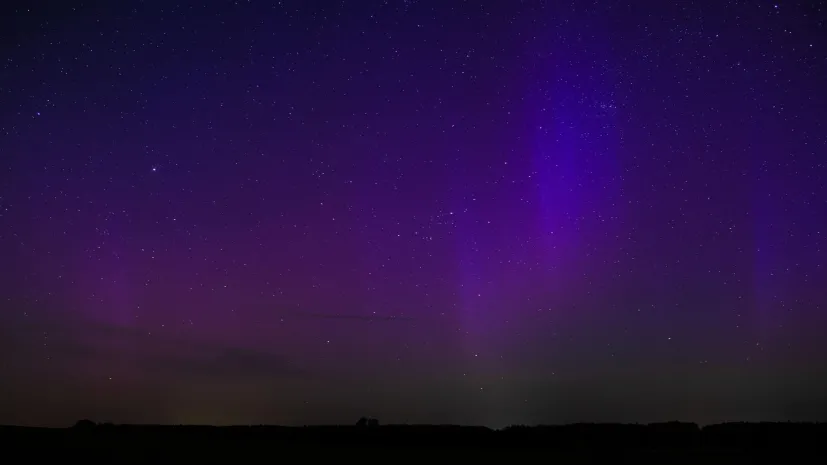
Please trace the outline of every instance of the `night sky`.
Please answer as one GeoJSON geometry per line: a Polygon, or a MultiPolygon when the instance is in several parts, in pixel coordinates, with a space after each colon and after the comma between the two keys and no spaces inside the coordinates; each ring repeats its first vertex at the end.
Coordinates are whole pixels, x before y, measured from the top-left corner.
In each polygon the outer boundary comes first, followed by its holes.
{"type": "Polygon", "coordinates": [[[524,424],[604,421],[826,420],[827,400],[827,11],[820,2],[722,1],[479,1],[441,0],[124,2],[33,2],[2,6],[0,60],[0,424],[69,425],[81,418],[117,422],[244,424],[354,423],[363,414],[390,423],[524,424]]]}

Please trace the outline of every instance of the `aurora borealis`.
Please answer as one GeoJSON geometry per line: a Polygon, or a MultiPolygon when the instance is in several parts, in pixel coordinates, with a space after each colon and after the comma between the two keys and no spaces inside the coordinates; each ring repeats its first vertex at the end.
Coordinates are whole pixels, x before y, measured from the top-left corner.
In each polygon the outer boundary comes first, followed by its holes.
{"type": "Polygon", "coordinates": [[[409,0],[318,2],[32,2],[3,6],[0,81],[0,379],[0,423],[67,425],[80,418],[119,422],[182,423],[351,423],[364,414],[389,422],[489,424],[608,421],[824,420],[827,413],[827,348],[823,334],[827,324],[827,39],[824,7],[813,3],[748,1],[642,2],[445,1],[409,0]]]}

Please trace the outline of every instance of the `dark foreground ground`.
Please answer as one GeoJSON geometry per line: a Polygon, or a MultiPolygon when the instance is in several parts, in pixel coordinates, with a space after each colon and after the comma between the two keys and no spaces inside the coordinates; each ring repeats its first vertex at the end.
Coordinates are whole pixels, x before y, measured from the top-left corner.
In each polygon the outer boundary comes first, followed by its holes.
{"type": "Polygon", "coordinates": [[[251,463],[378,463],[387,464],[410,463],[493,463],[507,465],[521,463],[599,463],[704,464],[767,463],[772,464],[823,463],[827,446],[827,424],[776,423],[724,424],[698,428],[695,424],[620,425],[592,424],[540,427],[514,427],[497,431],[484,428],[447,426],[304,427],[300,428],[261,426],[230,427],[99,425],[89,423],[66,429],[0,427],[0,443],[7,463],[36,462],[108,463],[151,463],[155,464],[206,463],[246,464],[251,463]]]}

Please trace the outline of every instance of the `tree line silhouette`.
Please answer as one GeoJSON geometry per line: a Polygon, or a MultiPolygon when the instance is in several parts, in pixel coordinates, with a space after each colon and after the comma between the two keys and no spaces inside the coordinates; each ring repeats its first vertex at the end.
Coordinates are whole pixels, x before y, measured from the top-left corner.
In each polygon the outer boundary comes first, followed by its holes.
{"type": "Polygon", "coordinates": [[[661,463],[681,456],[682,463],[711,463],[721,459],[731,462],[773,459],[777,463],[794,463],[799,456],[814,457],[824,455],[822,443],[827,435],[827,423],[726,423],[701,427],[693,423],[673,422],[649,424],[576,424],[553,426],[512,426],[498,430],[482,427],[447,425],[380,425],[377,419],[364,417],[352,425],[291,427],[259,425],[217,427],[213,426],[119,425],[82,420],[69,428],[42,428],[0,427],[0,435],[8,453],[16,449],[24,451],[29,458],[70,457],[91,460],[103,459],[110,463],[195,463],[247,463],[273,461],[295,454],[320,460],[337,462],[347,456],[362,463],[417,463],[436,460],[473,461],[501,460],[516,464],[530,451],[541,451],[550,458],[604,463],[621,457],[641,463],[661,463]]]}

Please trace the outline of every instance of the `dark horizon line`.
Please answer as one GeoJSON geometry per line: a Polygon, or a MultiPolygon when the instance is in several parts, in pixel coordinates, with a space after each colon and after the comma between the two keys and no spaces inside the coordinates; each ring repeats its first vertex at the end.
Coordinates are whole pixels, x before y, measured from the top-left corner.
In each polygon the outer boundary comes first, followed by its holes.
{"type": "Polygon", "coordinates": [[[354,423],[331,423],[296,425],[262,424],[236,424],[224,425],[202,424],[148,423],[128,423],[96,422],[84,419],[69,426],[30,426],[7,424],[0,424],[0,429],[10,428],[25,429],[49,429],[53,430],[76,429],[84,427],[93,428],[130,427],[187,428],[264,428],[297,429],[314,428],[335,428],[346,427],[350,428],[415,427],[448,427],[482,429],[496,432],[510,429],[559,428],[587,426],[635,426],[639,427],[658,426],[681,426],[685,428],[693,426],[699,431],[710,428],[722,426],[737,425],[749,426],[758,425],[780,425],[827,426],[827,421],[742,421],[736,420],[712,423],[702,425],[696,422],[675,420],[642,423],[634,422],[584,422],[562,423],[514,424],[498,428],[482,425],[447,423],[394,423],[380,424],[373,426],[361,426],[354,423]]]}

